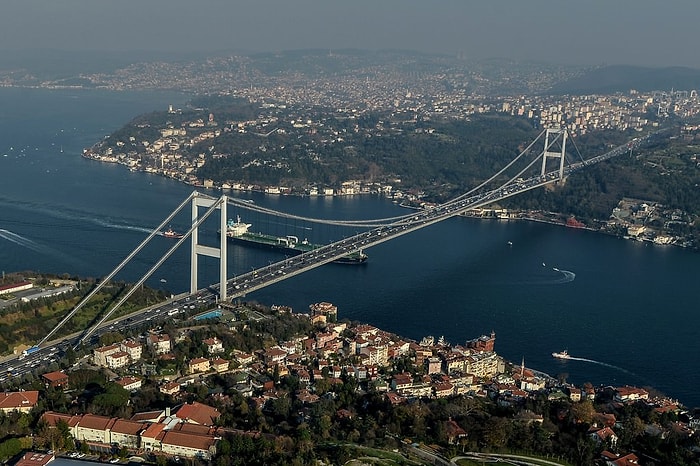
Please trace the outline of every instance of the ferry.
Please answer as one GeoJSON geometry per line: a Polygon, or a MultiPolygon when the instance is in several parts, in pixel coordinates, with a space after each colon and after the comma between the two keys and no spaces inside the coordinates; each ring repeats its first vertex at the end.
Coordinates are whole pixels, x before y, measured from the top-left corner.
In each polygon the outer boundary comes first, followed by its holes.
{"type": "Polygon", "coordinates": [[[553,352],[552,355],[554,358],[561,359],[571,359],[571,356],[569,355],[567,350],[564,350],[560,352],[553,352]]]}

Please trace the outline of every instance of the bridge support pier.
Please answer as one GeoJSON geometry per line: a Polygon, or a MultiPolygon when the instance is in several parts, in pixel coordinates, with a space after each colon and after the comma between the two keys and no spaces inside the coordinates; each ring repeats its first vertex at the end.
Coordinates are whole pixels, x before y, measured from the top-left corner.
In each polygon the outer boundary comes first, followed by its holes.
{"type": "Polygon", "coordinates": [[[565,157],[566,148],[567,132],[565,128],[548,128],[546,131],[544,149],[542,156],[541,176],[544,176],[547,172],[547,162],[548,158],[559,158],[559,179],[562,180],[563,176],[565,157]],[[560,146],[559,144],[560,149],[555,151],[550,149],[555,146],[561,138],[560,146]]]}
{"type": "Polygon", "coordinates": [[[227,196],[223,195],[218,200],[214,200],[200,197],[196,195],[192,198],[192,222],[193,228],[191,234],[191,250],[190,293],[195,294],[198,288],[198,256],[202,255],[217,258],[219,259],[219,299],[224,302],[227,298],[227,291],[226,287],[227,277],[227,238],[226,234],[227,212],[227,196]],[[198,243],[198,229],[197,222],[199,218],[199,207],[209,208],[216,203],[220,204],[216,207],[220,210],[220,243],[218,248],[202,245],[198,243]]]}

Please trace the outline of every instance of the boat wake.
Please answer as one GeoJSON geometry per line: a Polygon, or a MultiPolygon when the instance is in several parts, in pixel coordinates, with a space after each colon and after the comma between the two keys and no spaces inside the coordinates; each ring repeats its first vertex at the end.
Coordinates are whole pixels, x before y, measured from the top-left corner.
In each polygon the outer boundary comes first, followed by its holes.
{"type": "MultiPolygon", "coordinates": [[[[0,197],[0,206],[5,205],[11,205],[12,207],[30,211],[34,215],[38,214],[58,219],[76,221],[90,223],[104,228],[115,229],[145,233],[151,233],[152,229],[146,227],[130,224],[126,222],[122,223],[108,218],[100,218],[93,214],[60,206],[49,206],[45,204],[39,204],[31,202],[11,200],[0,197]]],[[[44,218],[43,223],[47,223],[44,218]]]]}
{"type": "Polygon", "coordinates": [[[574,281],[576,274],[573,272],[565,270],[561,270],[556,268],[553,268],[553,270],[562,274],[562,277],[561,277],[553,282],[555,284],[559,284],[566,283],[574,281]]]}
{"type": "Polygon", "coordinates": [[[632,372],[618,366],[599,361],[593,360],[592,359],[569,356],[564,360],[571,361],[569,360],[585,362],[602,366],[614,369],[636,377],[637,375],[632,372]]]}
{"type": "Polygon", "coordinates": [[[146,227],[115,223],[106,220],[98,219],[86,219],[100,226],[113,229],[117,229],[129,231],[133,231],[146,233],[150,234],[153,230],[146,227]]]}
{"type": "Polygon", "coordinates": [[[4,229],[0,229],[0,237],[6,240],[18,245],[37,252],[46,252],[46,248],[31,240],[11,231],[4,229]]]}
{"type": "Polygon", "coordinates": [[[0,237],[17,245],[31,250],[44,255],[51,256],[69,264],[73,264],[83,268],[87,267],[87,263],[73,255],[66,254],[58,250],[36,242],[28,238],[22,236],[14,232],[4,229],[0,229],[0,237]]]}

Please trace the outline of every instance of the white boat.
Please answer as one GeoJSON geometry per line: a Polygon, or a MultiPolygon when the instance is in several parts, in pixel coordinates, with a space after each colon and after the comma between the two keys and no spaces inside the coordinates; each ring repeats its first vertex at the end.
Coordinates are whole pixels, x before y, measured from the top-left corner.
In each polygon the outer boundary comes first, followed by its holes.
{"type": "Polygon", "coordinates": [[[560,352],[553,352],[552,355],[554,358],[561,359],[571,359],[571,356],[569,355],[567,350],[564,350],[560,352]]]}

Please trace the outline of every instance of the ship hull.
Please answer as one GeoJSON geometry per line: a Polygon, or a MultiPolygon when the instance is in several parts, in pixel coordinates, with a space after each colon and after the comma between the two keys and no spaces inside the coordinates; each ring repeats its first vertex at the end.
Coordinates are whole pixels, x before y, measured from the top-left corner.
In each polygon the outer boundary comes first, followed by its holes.
{"type": "MultiPolygon", "coordinates": [[[[298,255],[316,249],[321,246],[302,242],[291,245],[283,238],[257,233],[248,233],[237,236],[228,236],[231,241],[260,248],[276,250],[282,251],[289,254],[298,255]]],[[[355,265],[364,264],[368,257],[362,253],[355,253],[340,258],[333,261],[333,263],[355,265]]]]}

